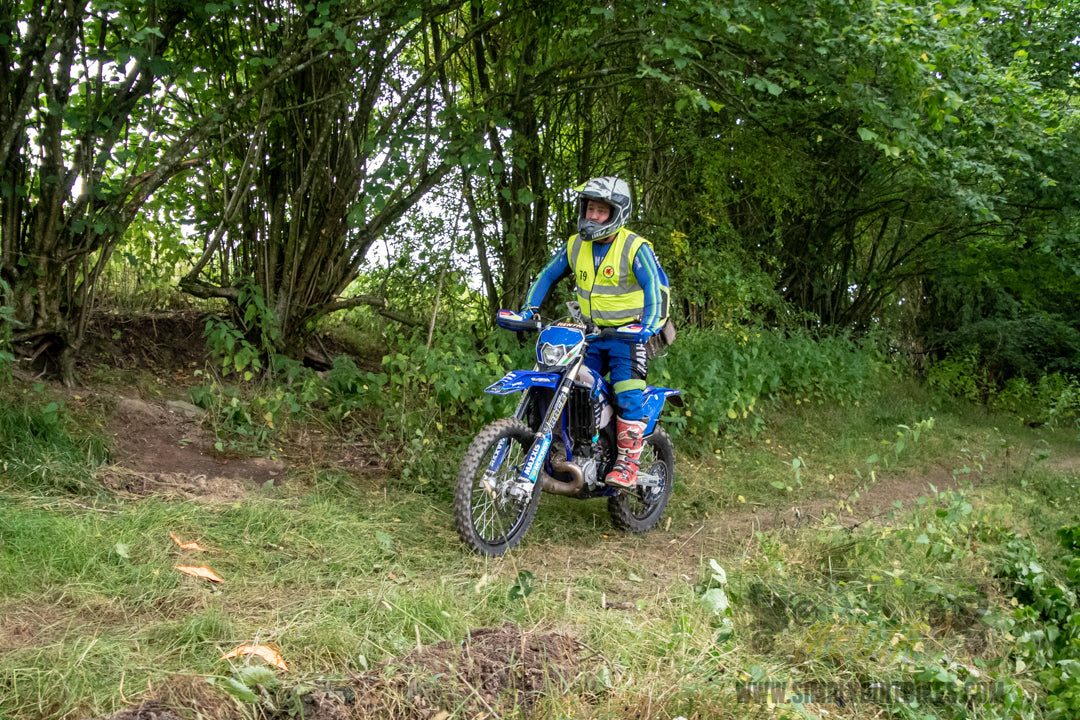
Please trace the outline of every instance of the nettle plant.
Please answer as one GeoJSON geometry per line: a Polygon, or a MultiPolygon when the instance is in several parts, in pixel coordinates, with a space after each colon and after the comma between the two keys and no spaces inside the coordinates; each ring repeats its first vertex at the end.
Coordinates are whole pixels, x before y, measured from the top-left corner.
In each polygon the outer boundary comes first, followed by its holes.
{"type": "Polygon", "coordinates": [[[283,361],[274,359],[281,344],[281,334],[280,325],[274,313],[267,305],[262,292],[251,279],[240,284],[237,300],[237,317],[240,327],[229,319],[215,315],[208,317],[204,333],[208,347],[221,366],[222,374],[227,375],[233,372],[242,373],[244,381],[249,381],[256,375],[267,369],[268,363],[274,371],[283,361]]]}
{"type": "Polygon", "coordinates": [[[247,282],[238,296],[239,318],[246,331],[227,318],[212,316],[207,320],[204,333],[208,347],[221,369],[221,378],[212,378],[209,384],[192,388],[190,392],[193,402],[209,412],[221,440],[215,444],[216,450],[260,449],[270,444],[292,419],[323,398],[327,391],[323,382],[301,363],[275,351],[281,333],[275,318],[255,284],[247,282]],[[235,372],[243,382],[260,381],[257,385],[246,388],[226,385],[222,380],[235,372]]]}

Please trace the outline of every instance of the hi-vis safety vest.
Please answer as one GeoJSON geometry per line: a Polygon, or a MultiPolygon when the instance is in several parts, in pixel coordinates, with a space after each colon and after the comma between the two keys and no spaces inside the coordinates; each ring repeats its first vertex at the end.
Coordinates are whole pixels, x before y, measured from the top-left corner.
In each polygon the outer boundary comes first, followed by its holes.
{"type": "MultiPolygon", "coordinates": [[[[582,313],[600,326],[620,326],[642,318],[645,301],[643,289],[638,283],[633,272],[632,263],[639,248],[644,244],[652,245],[645,239],[629,231],[625,227],[619,230],[615,238],[608,246],[607,252],[597,268],[594,259],[592,241],[583,241],[577,233],[569,239],[567,254],[575,278],[578,300],[582,313]]],[[[663,285],[660,289],[661,295],[661,323],[667,318],[669,288],[663,285]]]]}

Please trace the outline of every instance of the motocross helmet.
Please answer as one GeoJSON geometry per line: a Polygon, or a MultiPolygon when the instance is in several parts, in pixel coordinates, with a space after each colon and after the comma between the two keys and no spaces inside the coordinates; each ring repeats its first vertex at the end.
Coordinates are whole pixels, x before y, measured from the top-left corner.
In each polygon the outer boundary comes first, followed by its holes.
{"type": "Polygon", "coordinates": [[[591,179],[578,189],[578,212],[577,229],[583,240],[592,240],[609,236],[619,231],[628,221],[632,207],[628,184],[614,176],[606,176],[591,179]],[[607,203],[611,208],[611,214],[606,222],[600,223],[586,219],[586,210],[590,199],[607,203]]]}

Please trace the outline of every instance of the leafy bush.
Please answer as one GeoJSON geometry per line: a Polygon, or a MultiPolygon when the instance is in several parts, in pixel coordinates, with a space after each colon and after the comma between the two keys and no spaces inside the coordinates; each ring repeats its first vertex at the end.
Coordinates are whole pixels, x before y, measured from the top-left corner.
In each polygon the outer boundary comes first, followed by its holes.
{"type": "Polygon", "coordinates": [[[485,393],[484,389],[509,370],[533,366],[532,345],[520,344],[510,333],[496,332],[479,344],[467,333],[445,334],[429,349],[417,338],[403,339],[397,351],[382,357],[382,368],[387,378],[384,390],[383,434],[408,448],[400,474],[404,480],[425,484],[432,480],[449,482],[456,471],[456,465],[444,461],[446,448],[467,442],[478,428],[512,411],[514,399],[485,393]]]}
{"type": "Polygon", "coordinates": [[[1021,419],[1030,424],[1044,423],[1056,426],[1066,423],[1080,424],[1080,379],[1058,372],[1044,373],[1031,380],[1023,376],[1012,376],[1000,386],[994,382],[990,370],[980,362],[977,350],[967,349],[930,365],[926,379],[930,386],[951,396],[985,403],[1019,415],[1021,419]]]}
{"type": "Polygon", "coordinates": [[[650,384],[680,388],[687,402],[687,410],[669,419],[674,432],[701,440],[743,430],[755,435],[763,425],[762,407],[786,397],[798,403],[835,401],[842,403],[855,401],[873,387],[875,379],[886,367],[884,357],[873,341],[858,342],[845,335],[816,335],[804,330],[784,331],[730,327],[721,332],[692,330],[682,333],[667,357],[656,360],[650,369],[650,384]]]}
{"type": "Polygon", "coordinates": [[[725,224],[717,229],[701,229],[701,234],[695,234],[693,243],[680,231],[672,231],[670,239],[656,238],[664,245],[657,251],[664,257],[675,259],[669,268],[673,288],[677,290],[679,302],[686,317],[697,327],[711,327],[722,322],[749,322],[768,313],[778,316],[783,315],[782,300],[776,290],[777,282],[775,277],[761,268],[759,263],[746,251],[744,238],[730,225],[725,224]]]}
{"type": "Polygon", "coordinates": [[[354,413],[367,411],[380,412],[386,407],[386,396],[384,390],[388,380],[387,373],[362,372],[356,365],[353,359],[347,356],[339,356],[334,359],[332,368],[324,377],[324,398],[327,405],[327,415],[330,420],[340,422],[350,417],[354,413]]]}
{"type": "Polygon", "coordinates": [[[1018,415],[1027,422],[1044,423],[1055,426],[1065,423],[1080,424],[1080,380],[1060,373],[1053,373],[1039,377],[1036,382],[1030,382],[1026,378],[1018,377],[1010,379],[994,399],[995,404],[1018,415]]]}
{"type": "Polygon", "coordinates": [[[976,401],[988,398],[991,388],[991,383],[986,371],[980,364],[977,351],[972,349],[966,349],[932,364],[928,368],[927,381],[930,386],[951,396],[976,401]]]}
{"type": "Polygon", "coordinates": [[[1063,319],[1047,313],[1019,313],[1014,317],[990,317],[966,324],[940,338],[942,343],[949,353],[961,352],[974,354],[979,364],[997,384],[1014,377],[1022,377],[1032,381],[1045,374],[1058,372],[1071,373],[1080,372],[1080,332],[1063,319]]]}

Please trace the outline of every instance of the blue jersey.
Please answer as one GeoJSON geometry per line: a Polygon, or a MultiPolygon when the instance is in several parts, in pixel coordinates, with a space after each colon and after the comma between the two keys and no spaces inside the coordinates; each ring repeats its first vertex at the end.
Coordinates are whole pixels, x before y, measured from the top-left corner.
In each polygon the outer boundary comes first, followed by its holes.
{"type": "MultiPolygon", "coordinates": [[[[668,287],[668,278],[660,266],[650,245],[644,242],[636,253],[632,263],[633,272],[636,280],[643,290],[645,299],[641,324],[650,332],[657,332],[664,321],[664,311],[661,287],[668,287]]],[[[528,292],[526,298],[525,307],[540,307],[553,285],[563,278],[571,274],[567,245],[564,245],[545,266],[528,292]]],[[[593,242],[594,268],[598,268],[607,252],[609,245],[593,242]]]]}

